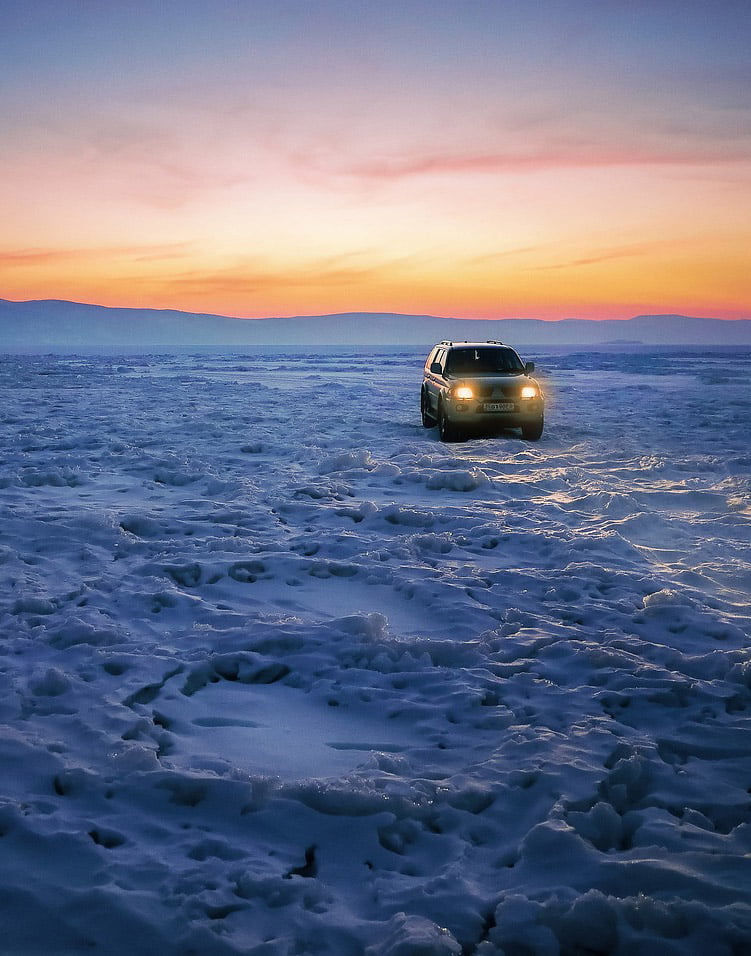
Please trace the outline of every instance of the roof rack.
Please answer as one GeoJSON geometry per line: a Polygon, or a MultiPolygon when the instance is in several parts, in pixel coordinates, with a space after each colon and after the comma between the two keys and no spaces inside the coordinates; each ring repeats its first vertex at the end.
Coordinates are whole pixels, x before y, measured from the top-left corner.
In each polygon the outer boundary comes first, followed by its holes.
{"type": "MultiPolygon", "coordinates": [[[[461,344],[463,343],[456,343],[451,340],[443,340],[438,343],[439,346],[452,346],[455,344],[461,344]]],[[[500,340],[486,340],[485,344],[498,345],[504,345],[505,343],[500,340]]],[[[469,340],[464,340],[463,344],[464,344],[469,344],[469,340]]]]}

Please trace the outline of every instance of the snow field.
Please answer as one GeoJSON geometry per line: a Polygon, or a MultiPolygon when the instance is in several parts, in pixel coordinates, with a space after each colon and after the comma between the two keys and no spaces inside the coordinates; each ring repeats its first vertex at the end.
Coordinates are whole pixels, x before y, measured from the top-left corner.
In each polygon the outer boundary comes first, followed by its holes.
{"type": "Polygon", "coordinates": [[[420,354],[356,354],[3,359],[0,493],[0,768],[0,913],[8,952],[23,953],[373,954],[742,953],[751,946],[751,757],[749,753],[751,529],[751,354],[744,352],[534,354],[548,397],[547,431],[539,443],[524,443],[513,433],[444,446],[418,424],[420,354]]]}

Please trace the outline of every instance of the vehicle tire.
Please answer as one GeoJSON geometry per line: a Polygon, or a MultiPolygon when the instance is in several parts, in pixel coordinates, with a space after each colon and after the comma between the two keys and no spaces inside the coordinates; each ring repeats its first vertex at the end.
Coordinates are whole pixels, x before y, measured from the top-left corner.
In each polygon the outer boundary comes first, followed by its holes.
{"type": "Polygon", "coordinates": [[[424,388],[421,392],[420,404],[422,424],[424,428],[429,428],[433,427],[437,424],[435,417],[430,412],[425,391],[424,388]]]}
{"type": "Polygon", "coordinates": [[[458,429],[449,420],[445,413],[443,404],[439,402],[438,413],[438,417],[439,437],[442,442],[454,442],[460,440],[460,435],[458,429]]]}
{"type": "Polygon", "coordinates": [[[530,441],[535,441],[539,440],[543,432],[544,424],[544,419],[542,415],[540,418],[532,422],[522,426],[522,439],[530,441]]]}

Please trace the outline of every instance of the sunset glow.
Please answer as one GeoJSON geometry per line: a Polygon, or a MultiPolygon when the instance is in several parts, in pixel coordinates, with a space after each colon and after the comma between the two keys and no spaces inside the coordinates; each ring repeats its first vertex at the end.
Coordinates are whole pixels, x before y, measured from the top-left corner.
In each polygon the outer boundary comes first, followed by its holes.
{"type": "Polygon", "coordinates": [[[391,2],[269,0],[111,4],[31,0],[25,5],[1,1],[5,51],[0,64],[0,297],[15,300],[57,298],[115,306],[168,308],[251,317],[354,311],[386,311],[466,317],[613,318],[669,312],[732,318],[751,317],[751,72],[751,8],[746,2],[529,2],[499,0],[391,2]]]}

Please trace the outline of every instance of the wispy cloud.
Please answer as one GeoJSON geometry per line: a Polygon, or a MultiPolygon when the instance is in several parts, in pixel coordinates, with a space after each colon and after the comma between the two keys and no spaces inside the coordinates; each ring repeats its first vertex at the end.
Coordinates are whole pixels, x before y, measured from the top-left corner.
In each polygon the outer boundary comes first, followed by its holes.
{"type": "Polygon", "coordinates": [[[652,259],[660,253],[666,250],[673,250],[682,245],[692,245],[691,239],[682,243],[678,240],[658,240],[632,243],[601,249],[590,255],[558,262],[533,266],[533,271],[550,271],[579,269],[600,264],[629,258],[648,257],[652,259]]]}
{"type": "Polygon", "coordinates": [[[32,267],[61,265],[85,262],[105,262],[121,260],[127,260],[135,262],[146,262],[184,259],[195,244],[187,241],[157,245],[113,246],[105,246],[70,248],[29,248],[0,250],[0,267],[32,267]]]}
{"type": "Polygon", "coordinates": [[[170,287],[181,293],[220,294],[244,295],[282,289],[312,289],[344,287],[361,287],[405,267],[405,260],[383,263],[357,264],[358,254],[345,254],[290,265],[286,267],[272,267],[255,260],[239,262],[225,268],[185,272],[172,276],[169,280],[170,287]]]}
{"type": "Polygon", "coordinates": [[[636,149],[632,148],[605,150],[596,147],[574,150],[518,152],[482,152],[471,154],[440,153],[402,157],[388,157],[352,164],[338,170],[344,175],[378,181],[393,181],[425,176],[489,175],[512,174],[571,168],[597,168],[639,166],[682,166],[747,160],[748,154],[739,149],[730,151],[709,145],[703,148],[666,150],[636,149]]]}

